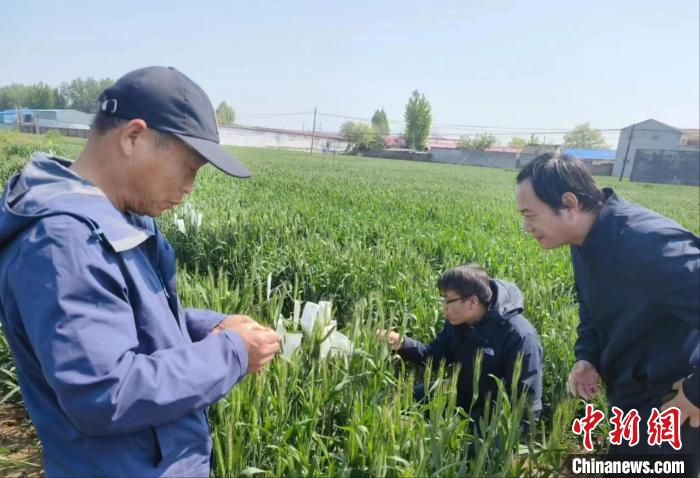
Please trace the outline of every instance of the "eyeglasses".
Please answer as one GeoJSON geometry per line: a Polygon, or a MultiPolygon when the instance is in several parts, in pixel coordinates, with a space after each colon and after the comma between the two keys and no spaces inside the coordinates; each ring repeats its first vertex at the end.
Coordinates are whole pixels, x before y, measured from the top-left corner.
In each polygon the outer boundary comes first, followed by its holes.
{"type": "Polygon", "coordinates": [[[440,297],[439,300],[439,301],[443,307],[451,303],[464,299],[462,296],[452,299],[448,299],[444,297],[440,297]]]}

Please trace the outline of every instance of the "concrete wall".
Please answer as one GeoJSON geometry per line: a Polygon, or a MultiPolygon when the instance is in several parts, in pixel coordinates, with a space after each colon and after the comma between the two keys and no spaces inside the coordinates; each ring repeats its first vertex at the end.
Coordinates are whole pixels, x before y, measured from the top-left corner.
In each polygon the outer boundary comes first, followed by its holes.
{"type": "MultiPolygon", "coordinates": [[[[65,136],[73,137],[88,138],[90,130],[85,128],[73,128],[51,127],[39,126],[39,134],[44,134],[52,131],[56,131],[65,136]]],[[[37,132],[35,125],[24,125],[16,130],[26,133],[34,134],[37,132]]]]}
{"type": "MultiPolygon", "coordinates": [[[[94,115],[75,110],[22,110],[20,119],[22,124],[19,129],[24,132],[35,133],[37,128],[36,121],[38,120],[39,131],[42,133],[53,130],[60,131],[63,135],[70,136],[87,137],[94,115]]],[[[17,128],[17,115],[11,111],[0,112],[0,127],[6,127],[17,128]]]]}
{"type": "Polygon", "coordinates": [[[700,150],[650,150],[637,150],[629,180],[633,181],[673,184],[700,185],[700,150]]]}
{"type": "MultiPolygon", "coordinates": [[[[682,135],[680,130],[660,126],[654,123],[645,122],[635,126],[624,172],[624,177],[630,177],[636,155],[637,150],[642,149],[664,150],[679,149],[682,135]]],[[[613,176],[619,177],[621,171],[631,134],[633,128],[629,127],[621,130],[619,138],[615,163],[613,170],[613,176]]]]}
{"type": "Polygon", "coordinates": [[[40,126],[65,128],[72,129],[89,129],[90,124],[91,125],[95,115],[75,110],[36,110],[36,114],[39,119],[40,126]]]}
{"type": "Polygon", "coordinates": [[[362,152],[362,156],[391,159],[418,161],[431,161],[431,152],[417,152],[408,150],[392,149],[388,149],[386,150],[370,150],[362,152]]]}
{"type": "Polygon", "coordinates": [[[613,161],[583,161],[584,164],[588,169],[592,175],[605,176],[611,176],[613,171],[614,163],[613,161]]]}
{"type": "MultiPolygon", "coordinates": [[[[477,151],[454,149],[432,148],[432,157],[426,160],[439,163],[468,165],[501,168],[511,168],[515,169],[523,167],[542,153],[542,151],[516,153],[506,152],[484,151],[477,151]]],[[[583,161],[585,165],[593,175],[611,175],[613,167],[613,163],[609,161],[583,161]]]]}
{"type": "Polygon", "coordinates": [[[432,156],[431,161],[434,162],[450,164],[457,164],[503,168],[513,168],[517,167],[518,153],[477,151],[454,149],[432,148],[432,156]]]}
{"type": "Polygon", "coordinates": [[[433,156],[432,161],[450,164],[457,164],[501,168],[520,168],[535,159],[539,154],[535,153],[516,153],[451,149],[443,149],[433,148],[433,156]]]}
{"type": "MultiPolygon", "coordinates": [[[[274,148],[309,151],[311,145],[311,133],[273,131],[269,131],[262,129],[242,128],[225,126],[219,126],[220,144],[227,145],[274,148]]],[[[325,152],[329,151],[344,152],[349,145],[347,141],[340,139],[321,137],[316,136],[314,139],[314,152],[325,152]]]]}

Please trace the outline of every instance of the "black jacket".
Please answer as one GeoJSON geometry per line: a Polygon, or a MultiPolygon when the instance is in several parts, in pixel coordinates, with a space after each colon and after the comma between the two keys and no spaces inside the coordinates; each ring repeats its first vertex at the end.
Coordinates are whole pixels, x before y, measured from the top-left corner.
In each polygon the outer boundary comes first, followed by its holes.
{"type": "Polygon", "coordinates": [[[497,384],[488,374],[492,374],[505,382],[509,389],[518,352],[523,355],[523,363],[518,385],[520,390],[527,390],[535,417],[538,418],[541,411],[542,377],[542,349],[537,332],[522,314],[524,306],[523,296],[515,284],[499,280],[490,280],[493,296],[487,312],[474,326],[464,325],[454,326],[446,321],[442,330],[434,340],[426,346],[417,340],[406,337],[399,355],[409,361],[422,364],[430,358],[436,364],[443,360],[447,363],[459,363],[461,368],[458,380],[457,404],[467,411],[472,410],[472,415],[480,415],[488,395],[494,399],[497,391],[497,384]],[[472,382],[474,359],[479,349],[484,350],[479,387],[478,397],[472,408],[472,382]]]}
{"type": "Polygon", "coordinates": [[[604,189],[607,201],[582,246],[571,246],[571,253],[580,308],[580,322],[575,352],[577,360],[585,359],[595,366],[608,388],[610,404],[623,408],[652,403],[656,406],[675,381],[687,377],[684,387],[685,394],[697,407],[700,388],[698,382],[700,299],[700,238],[666,217],[619,198],[611,189],[604,189]]]}

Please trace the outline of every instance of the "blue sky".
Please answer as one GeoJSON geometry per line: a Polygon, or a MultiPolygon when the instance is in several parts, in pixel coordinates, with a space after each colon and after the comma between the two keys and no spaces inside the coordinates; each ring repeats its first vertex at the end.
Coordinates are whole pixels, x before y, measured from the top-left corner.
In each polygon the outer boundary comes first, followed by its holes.
{"type": "MultiPolygon", "coordinates": [[[[4,0],[0,28],[0,84],[45,82],[56,86],[77,76],[117,77],[134,68],[154,64],[175,66],[201,84],[215,104],[224,99],[236,109],[239,123],[309,130],[315,105],[324,114],[369,118],[376,108],[384,107],[395,132],[401,130],[404,107],[412,90],[417,89],[432,103],[434,134],[455,136],[489,130],[506,142],[510,134],[570,129],[577,123],[590,120],[595,128],[620,128],[651,117],[680,128],[698,128],[700,96],[699,6],[697,0],[551,1],[363,1],[341,2],[300,0],[292,2],[131,1],[111,2],[4,0]]],[[[336,130],[345,119],[319,115],[322,131],[336,130]]],[[[616,132],[606,135],[613,149],[616,145],[616,132]]]]}

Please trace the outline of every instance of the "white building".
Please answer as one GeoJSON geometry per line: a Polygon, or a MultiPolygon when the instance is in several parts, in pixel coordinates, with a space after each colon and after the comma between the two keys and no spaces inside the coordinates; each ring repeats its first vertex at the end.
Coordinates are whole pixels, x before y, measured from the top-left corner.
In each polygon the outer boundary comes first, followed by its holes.
{"type": "Polygon", "coordinates": [[[624,177],[629,178],[633,168],[635,155],[638,149],[657,150],[671,150],[692,151],[698,149],[697,140],[697,130],[683,130],[673,127],[652,119],[629,126],[621,130],[618,143],[613,171],[613,176],[619,177],[624,163],[624,177]]]}
{"type": "MultiPolygon", "coordinates": [[[[311,131],[299,131],[247,126],[225,126],[219,125],[220,144],[227,145],[274,148],[306,151],[310,151],[312,135],[311,131]]],[[[348,141],[340,134],[323,132],[313,134],[313,151],[319,153],[330,152],[334,151],[340,153],[345,152],[349,145],[348,141]]]]}

